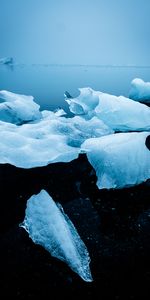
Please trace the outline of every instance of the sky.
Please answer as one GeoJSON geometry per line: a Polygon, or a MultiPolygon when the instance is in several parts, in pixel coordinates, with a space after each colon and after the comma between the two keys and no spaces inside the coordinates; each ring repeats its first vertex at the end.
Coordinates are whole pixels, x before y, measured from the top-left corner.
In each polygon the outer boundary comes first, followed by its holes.
{"type": "Polygon", "coordinates": [[[150,65],[150,0],[0,0],[0,57],[13,56],[16,62],[22,63],[61,64],[100,64],[104,65],[108,64],[119,65],[150,65]]]}

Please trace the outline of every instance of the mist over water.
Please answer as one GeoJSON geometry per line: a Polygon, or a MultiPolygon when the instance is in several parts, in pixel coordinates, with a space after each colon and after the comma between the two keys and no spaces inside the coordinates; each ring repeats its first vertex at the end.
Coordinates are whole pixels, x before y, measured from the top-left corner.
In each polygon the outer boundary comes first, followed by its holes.
{"type": "Polygon", "coordinates": [[[150,8],[150,0],[93,0],[29,0],[0,0],[0,57],[10,56],[14,57],[15,61],[21,63],[30,63],[71,64],[90,64],[143,65],[150,65],[150,38],[150,20],[149,16],[150,8]]]}
{"type": "Polygon", "coordinates": [[[41,109],[48,109],[52,110],[60,107],[64,108],[69,113],[68,105],[64,100],[64,93],[66,90],[74,97],[78,96],[79,92],[78,88],[91,86],[93,89],[112,94],[128,96],[131,82],[133,78],[138,77],[142,78],[145,81],[149,81],[150,72],[150,68],[138,67],[134,67],[90,66],[54,65],[38,65],[28,65],[0,66],[0,89],[3,89],[18,93],[29,95],[33,95],[35,97],[35,101],[41,105],[41,109]]]}

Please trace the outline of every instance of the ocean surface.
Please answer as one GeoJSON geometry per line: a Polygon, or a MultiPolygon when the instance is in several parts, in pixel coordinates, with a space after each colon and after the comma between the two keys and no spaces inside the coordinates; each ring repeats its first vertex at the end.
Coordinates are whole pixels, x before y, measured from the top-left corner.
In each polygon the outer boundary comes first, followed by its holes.
{"type": "Polygon", "coordinates": [[[134,66],[106,66],[96,65],[92,66],[88,65],[48,65],[34,64],[30,65],[20,64],[11,65],[0,65],[0,89],[3,90],[3,89],[18,93],[34,96],[36,102],[40,104],[42,110],[44,109],[53,110],[61,107],[68,111],[68,106],[64,99],[64,92],[67,91],[74,97],[80,94],[78,88],[86,87],[90,87],[96,90],[112,94],[128,96],[132,79],[139,77],[145,81],[150,81],[150,67],[134,66]]]}

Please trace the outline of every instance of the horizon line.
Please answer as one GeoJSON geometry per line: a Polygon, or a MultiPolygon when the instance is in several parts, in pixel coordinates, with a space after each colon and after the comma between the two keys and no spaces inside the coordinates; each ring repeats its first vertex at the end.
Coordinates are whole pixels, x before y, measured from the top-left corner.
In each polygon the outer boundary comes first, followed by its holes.
{"type": "Polygon", "coordinates": [[[43,66],[60,67],[89,67],[106,68],[112,67],[115,68],[150,68],[150,65],[145,65],[127,64],[84,64],[76,63],[78,64],[68,63],[70,64],[66,63],[29,63],[13,62],[14,63],[10,63],[4,64],[6,63],[0,63],[0,66],[3,65],[17,66],[43,66]]]}

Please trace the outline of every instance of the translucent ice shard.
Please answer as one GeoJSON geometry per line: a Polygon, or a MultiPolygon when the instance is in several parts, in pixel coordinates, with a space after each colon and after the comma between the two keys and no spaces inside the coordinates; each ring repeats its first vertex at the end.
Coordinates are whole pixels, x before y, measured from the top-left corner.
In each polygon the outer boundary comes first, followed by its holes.
{"type": "Polygon", "coordinates": [[[90,260],[89,254],[85,245],[81,239],[78,233],[73,224],[65,213],[60,205],[57,206],[53,200],[45,190],[41,190],[41,191],[38,195],[34,195],[28,200],[24,222],[21,225],[28,233],[33,242],[42,246],[53,256],[63,261],[68,264],[71,269],[75,272],[84,280],[88,282],[92,281],[91,271],[89,266],[90,260]]]}
{"type": "Polygon", "coordinates": [[[94,110],[95,108],[99,103],[99,99],[98,92],[97,92],[92,89],[88,87],[89,88],[81,88],[79,89],[80,95],[76,98],[65,99],[66,101],[69,105],[70,111],[75,114],[80,115],[84,115],[94,110]]]}

